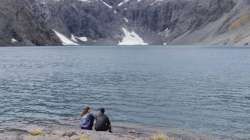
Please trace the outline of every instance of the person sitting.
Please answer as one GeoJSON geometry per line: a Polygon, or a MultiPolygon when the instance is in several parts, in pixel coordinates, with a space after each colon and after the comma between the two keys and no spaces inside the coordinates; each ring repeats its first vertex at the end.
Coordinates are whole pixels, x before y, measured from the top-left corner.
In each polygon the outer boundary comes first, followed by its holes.
{"type": "Polygon", "coordinates": [[[112,132],[111,123],[109,118],[106,114],[105,116],[105,110],[104,108],[100,108],[98,113],[97,114],[95,120],[96,118],[95,129],[97,131],[107,131],[112,132]]]}
{"type": "Polygon", "coordinates": [[[81,129],[88,130],[92,130],[93,128],[94,120],[94,116],[91,112],[91,108],[87,106],[88,107],[85,107],[83,111],[81,113],[80,125],[81,129]]]}

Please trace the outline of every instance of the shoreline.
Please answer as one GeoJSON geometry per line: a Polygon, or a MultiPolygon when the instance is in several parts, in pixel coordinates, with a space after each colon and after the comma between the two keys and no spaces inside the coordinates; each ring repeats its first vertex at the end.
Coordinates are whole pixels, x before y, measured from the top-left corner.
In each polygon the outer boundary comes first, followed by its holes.
{"type": "Polygon", "coordinates": [[[52,125],[48,127],[43,127],[35,125],[29,125],[19,126],[19,128],[12,128],[0,129],[0,139],[7,140],[156,140],[151,137],[158,136],[162,136],[165,138],[160,140],[211,140],[218,139],[213,137],[201,134],[187,133],[183,131],[173,132],[170,131],[168,132],[159,128],[154,128],[137,125],[136,124],[132,125],[126,125],[121,123],[113,124],[113,133],[105,132],[98,132],[93,130],[91,131],[86,130],[82,130],[76,126],[70,125],[60,126],[52,125]]]}

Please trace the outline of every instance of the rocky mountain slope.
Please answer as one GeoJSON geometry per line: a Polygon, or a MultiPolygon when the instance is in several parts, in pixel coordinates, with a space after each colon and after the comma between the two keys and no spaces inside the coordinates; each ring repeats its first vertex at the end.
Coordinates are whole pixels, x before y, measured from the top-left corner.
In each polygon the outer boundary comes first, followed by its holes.
{"type": "Polygon", "coordinates": [[[30,0],[1,0],[0,3],[0,44],[1,46],[8,45],[16,45],[14,44],[23,45],[34,45],[32,44],[39,45],[60,45],[60,41],[54,34],[48,26],[44,19],[43,18],[43,13],[38,9],[40,8],[36,1],[30,0]]]}
{"type": "Polygon", "coordinates": [[[171,44],[179,44],[183,45],[190,44],[223,44],[246,45],[250,43],[250,0],[155,0],[0,0],[0,46],[31,45],[127,45],[139,45],[152,44],[156,45],[171,44]]]}

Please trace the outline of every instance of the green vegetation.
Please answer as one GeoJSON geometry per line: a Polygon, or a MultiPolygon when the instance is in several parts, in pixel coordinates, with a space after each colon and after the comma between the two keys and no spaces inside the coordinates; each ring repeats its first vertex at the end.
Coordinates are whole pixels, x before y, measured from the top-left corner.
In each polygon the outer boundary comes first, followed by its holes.
{"type": "Polygon", "coordinates": [[[158,133],[154,135],[149,139],[152,140],[170,140],[168,136],[162,133],[158,133]]]}
{"type": "Polygon", "coordinates": [[[33,129],[28,133],[32,136],[37,136],[44,135],[44,132],[40,129],[33,129]]]}
{"type": "Polygon", "coordinates": [[[75,139],[78,140],[91,140],[88,136],[84,135],[80,135],[79,139],[75,139]]]}

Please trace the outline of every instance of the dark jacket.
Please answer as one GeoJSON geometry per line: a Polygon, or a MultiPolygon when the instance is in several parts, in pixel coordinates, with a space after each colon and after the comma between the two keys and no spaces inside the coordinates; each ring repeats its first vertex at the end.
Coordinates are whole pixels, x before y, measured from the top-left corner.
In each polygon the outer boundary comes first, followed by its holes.
{"type": "Polygon", "coordinates": [[[105,114],[101,114],[97,116],[96,117],[95,130],[98,131],[107,131],[112,132],[111,127],[111,123],[108,117],[108,116],[105,115],[105,114]]]}
{"type": "Polygon", "coordinates": [[[93,128],[94,120],[94,115],[90,113],[89,113],[85,114],[85,115],[81,117],[80,121],[80,125],[81,129],[90,130],[94,129],[93,128]]]}

